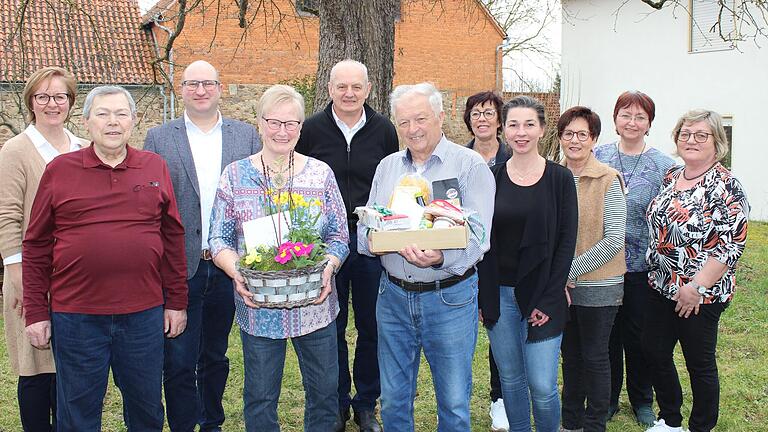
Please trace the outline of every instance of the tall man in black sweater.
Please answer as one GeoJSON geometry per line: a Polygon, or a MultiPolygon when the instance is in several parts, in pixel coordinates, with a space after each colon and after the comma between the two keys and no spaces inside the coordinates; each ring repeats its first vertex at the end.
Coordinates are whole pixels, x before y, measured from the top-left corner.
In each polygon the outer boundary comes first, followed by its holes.
{"type": "Polygon", "coordinates": [[[350,416],[350,405],[354,411],[354,420],[363,432],[382,430],[373,412],[380,393],[377,347],[376,302],[382,268],[378,257],[373,258],[357,253],[357,217],[353,212],[356,206],[364,206],[367,201],[376,168],[382,158],[399,150],[397,134],[392,123],[365,103],[371,89],[366,66],[354,60],[343,60],[332,67],[328,89],[332,101],[324,110],[305,120],[296,151],[326,162],[333,170],[347,209],[350,237],[350,254],[336,276],[340,312],[336,321],[338,334],[339,378],[338,390],[340,418],[335,431],[344,431],[346,422],[350,416]],[[350,288],[356,328],[358,333],[352,376],[357,394],[352,398],[346,334],[350,288]]]}

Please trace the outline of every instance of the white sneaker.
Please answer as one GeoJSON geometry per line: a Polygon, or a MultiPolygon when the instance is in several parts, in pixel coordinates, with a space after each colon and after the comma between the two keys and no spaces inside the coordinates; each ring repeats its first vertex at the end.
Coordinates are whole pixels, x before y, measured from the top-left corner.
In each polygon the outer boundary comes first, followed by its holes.
{"type": "Polygon", "coordinates": [[[649,428],[644,432],[685,432],[681,427],[673,427],[666,425],[664,418],[659,420],[654,422],[654,426],[649,428]]]}
{"type": "Polygon", "coordinates": [[[508,432],[509,428],[509,423],[507,418],[503,399],[498,399],[494,402],[492,402],[489,413],[492,421],[491,426],[491,430],[494,432],[508,432]]]}

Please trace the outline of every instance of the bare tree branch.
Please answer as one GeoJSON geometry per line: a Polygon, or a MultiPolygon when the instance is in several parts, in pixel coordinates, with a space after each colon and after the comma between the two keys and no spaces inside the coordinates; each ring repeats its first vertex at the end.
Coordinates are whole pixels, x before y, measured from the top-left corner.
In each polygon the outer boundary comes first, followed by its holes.
{"type": "Polygon", "coordinates": [[[657,1],[649,0],[640,0],[644,3],[655,9],[659,10],[670,0],[661,0],[657,1]]]}

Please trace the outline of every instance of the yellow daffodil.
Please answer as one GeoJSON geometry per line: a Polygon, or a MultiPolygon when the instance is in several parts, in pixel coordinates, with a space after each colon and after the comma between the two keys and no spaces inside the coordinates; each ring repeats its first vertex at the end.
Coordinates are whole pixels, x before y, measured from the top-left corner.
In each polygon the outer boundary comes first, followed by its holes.
{"type": "Polygon", "coordinates": [[[256,250],[252,250],[246,255],[245,260],[245,264],[247,265],[251,265],[255,263],[259,263],[263,260],[261,256],[256,250]]]}

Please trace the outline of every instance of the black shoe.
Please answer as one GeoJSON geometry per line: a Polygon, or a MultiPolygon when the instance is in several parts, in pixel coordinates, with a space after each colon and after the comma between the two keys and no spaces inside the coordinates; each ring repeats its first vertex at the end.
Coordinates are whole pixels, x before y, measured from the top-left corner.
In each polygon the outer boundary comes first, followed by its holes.
{"type": "Polygon", "coordinates": [[[633,412],[635,416],[637,423],[645,427],[649,427],[653,426],[655,421],[657,420],[651,405],[641,405],[643,406],[633,407],[633,412]]]}
{"type": "Polygon", "coordinates": [[[349,408],[340,410],[339,415],[336,420],[333,428],[334,432],[344,432],[346,427],[346,422],[350,419],[350,415],[349,408]]]}
{"type": "Polygon", "coordinates": [[[361,411],[359,412],[355,411],[354,416],[354,421],[359,427],[360,432],[382,432],[382,428],[377,419],[376,418],[374,411],[361,411]]]}

